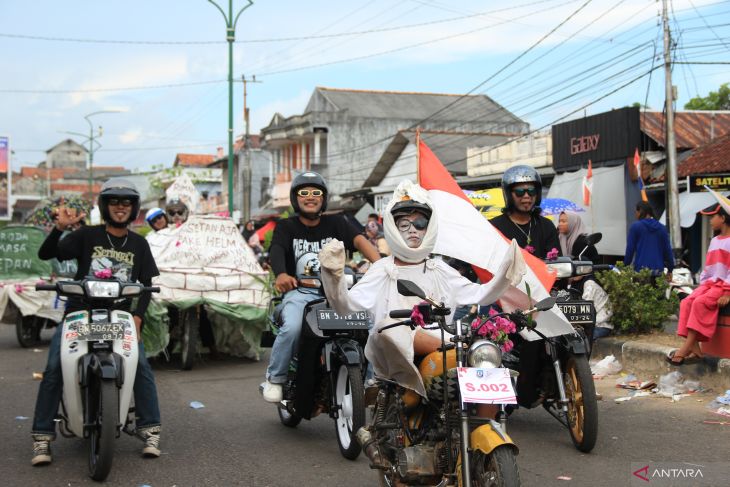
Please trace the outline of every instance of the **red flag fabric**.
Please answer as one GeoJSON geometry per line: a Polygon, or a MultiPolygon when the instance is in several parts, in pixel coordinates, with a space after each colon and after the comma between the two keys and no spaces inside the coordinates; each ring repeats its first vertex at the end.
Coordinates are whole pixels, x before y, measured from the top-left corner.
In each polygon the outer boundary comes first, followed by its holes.
{"type": "MultiPolygon", "coordinates": [[[[418,146],[419,153],[418,166],[419,184],[430,193],[435,204],[438,203],[441,216],[439,220],[439,234],[434,252],[451,256],[472,264],[480,280],[487,282],[498,268],[504,254],[500,252],[509,248],[507,239],[482,216],[437,157],[423,141],[419,139],[418,146]]],[[[523,249],[522,253],[529,268],[525,281],[530,287],[533,298],[543,299],[539,296],[547,296],[555,280],[555,276],[547,270],[545,263],[523,249]]]]}
{"type": "Polygon", "coordinates": [[[590,158],[588,162],[588,167],[586,175],[583,179],[583,201],[585,206],[591,206],[592,191],[593,187],[592,172],[592,163],[590,158]]]}

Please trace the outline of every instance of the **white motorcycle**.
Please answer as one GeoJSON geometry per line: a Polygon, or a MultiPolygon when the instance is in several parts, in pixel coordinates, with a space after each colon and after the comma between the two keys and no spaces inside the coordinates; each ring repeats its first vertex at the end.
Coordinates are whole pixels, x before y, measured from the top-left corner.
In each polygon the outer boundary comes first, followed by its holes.
{"type": "Polygon", "coordinates": [[[125,427],[134,420],[133,412],[130,408],[138,359],[137,335],[132,313],[112,308],[117,301],[138,296],[143,292],[159,292],[159,287],[147,287],[137,283],[128,283],[113,279],[98,279],[89,277],[79,281],[61,281],[54,284],[37,284],[36,290],[56,291],[59,295],[79,298],[88,309],[67,314],[64,319],[60,352],[64,388],[61,405],[59,429],[63,436],[88,439],[89,447],[88,463],[90,476],[97,481],[104,480],[110,471],[114,452],[114,440],[118,438],[121,430],[131,431],[125,427]]]}

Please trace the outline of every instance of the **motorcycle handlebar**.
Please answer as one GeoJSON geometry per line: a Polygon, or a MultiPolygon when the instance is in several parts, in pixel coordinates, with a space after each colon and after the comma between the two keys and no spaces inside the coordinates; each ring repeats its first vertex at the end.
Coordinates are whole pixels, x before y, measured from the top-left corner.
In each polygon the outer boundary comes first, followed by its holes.
{"type": "Polygon", "coordinates": [[[36,284],[34,288],[38,291],[54,291],[57,289],[55,284],[36,284]]]}
{"type": "Polygon", "coordinates": [[[599,271],[612,270],[614,266],[609,264],[597,264],[593,265],[593,271],[599,271]]]}
{"type": "Polygon", "coordinates": [[[151,287],[145,287],[143,288],[143,292],[148,292],[159,293],[160,291],[160,287],[158,286],[153,286],[151,287]]]}
{"type": "Polygon", "coordinates": [[[414,328],[414,324],[411,320],[407,320],[405,321],[404,321],[385,326],[379,329],[377,333],[381,333],[384,331],[388,329],[393,328],[400,326],[408,326],[412,328],[414,328]]]}
{"type": "Polygon", "coordinates": [[[403,318],[410,318],[412,313],[412,310],[403,309],[401,310],[392,310],[389,314],[390,318],[398,319],[403,318]]]}

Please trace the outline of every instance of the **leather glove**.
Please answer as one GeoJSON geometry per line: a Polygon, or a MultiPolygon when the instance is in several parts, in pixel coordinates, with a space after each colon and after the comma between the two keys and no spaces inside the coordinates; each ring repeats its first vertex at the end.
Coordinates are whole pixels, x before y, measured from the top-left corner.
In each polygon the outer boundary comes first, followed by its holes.
{"type": "Polygon", "coordinates": [[[338,278],[343,276],[345,264],[345,250],[343,242],[335,239],[327,243],[318,254],[318,257],[321,267],[333,275],[338,278]]]}

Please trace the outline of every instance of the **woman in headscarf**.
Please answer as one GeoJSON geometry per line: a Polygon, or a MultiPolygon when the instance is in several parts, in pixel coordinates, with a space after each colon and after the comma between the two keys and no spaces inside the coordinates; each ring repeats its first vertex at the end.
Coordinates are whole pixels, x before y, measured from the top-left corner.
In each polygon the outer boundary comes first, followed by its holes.
{"type": "Polygon", "coordinates": [[[582,220],[579,214],[571,211],[562,211],[559,216],[558,232],[562,255],[571,257],[577,259],[582,254],[579,260],[589,260],[595,263],[598,259],[598,253],[594,245],[589,245],[586,239],[588,233],[582,220]]]}
{"type": "Polygon", "coordinates": [[[385,238],[380,232],[380,228],[377,222],[371,220],[366,224],[365,229],[365,234],[366,238],[370,241],[377,250],[381,257],[384,257],[390,255],[390,249],[385,238]]]}
{"type": "Polygon", "coordinates": [[[431,255],[435,245],[438,228],[437,213],[426,190],[410,181],[403,181],[399,185],[384,213],[384,234],[393,254],[374,263],[359,282],[348,291],[343,274],[345,259],[343,243],[335,240],[325,245],[319,255],[323,283],[329,302],[338,313],[345,314],[359,310],[367,310],[373,318],[374,325],[365,350],[366,357],[372,363],[376,375],[391,378],[425,397],[425,391],[421,377],[413,362],[414,354],[423,355],[436,350],[441,345],[440,331],[431,332],[421,329],[412,330],[407,327],[396,327],[377,334],[378,329],[397,321],[387,314],[394,309],[410,309],[421,302],[421,298],[401,295],[397,290],[397,279],[406,279],[416,283],[427,295],[443,302],[453,311],[460,305],[489,304],[497,300],[510,286],[518,284],[527,267],[515,240],[492,280],[485,284],[472,283],[444,261],[431,255]]]}

